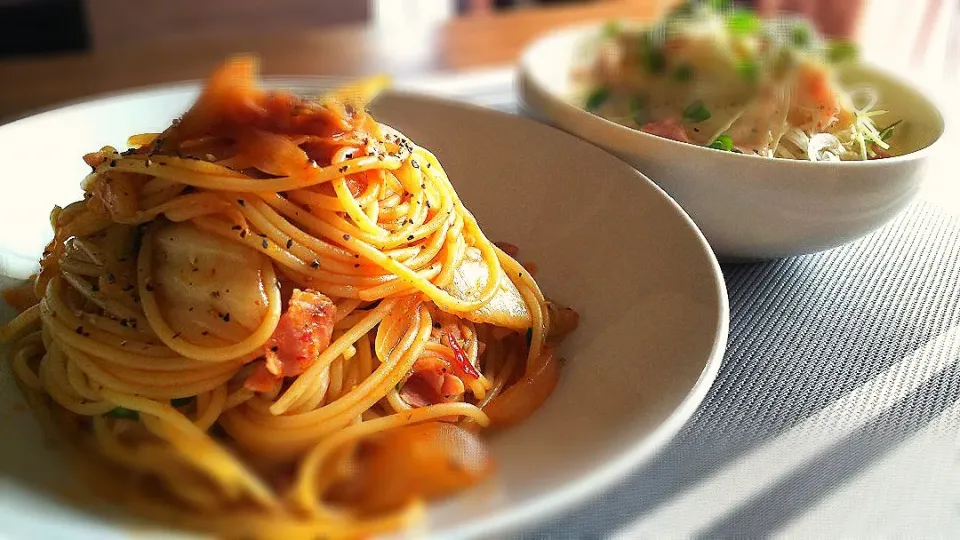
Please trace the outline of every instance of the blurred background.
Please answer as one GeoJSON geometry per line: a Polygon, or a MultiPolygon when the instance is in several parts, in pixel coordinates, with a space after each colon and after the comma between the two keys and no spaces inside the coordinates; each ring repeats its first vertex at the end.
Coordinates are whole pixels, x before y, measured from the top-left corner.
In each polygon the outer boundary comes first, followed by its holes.
{"type": "MultiPolygon", "coordinates": [[[[229,54],[252,51],[262,56],[264,73],[305,76],[352,76],[383,72],[401,76],[511,64],[533,37],[554,27],[616,17],[652,19],[678,2],[674,0],[269,0],[0,0],[0,120],[85,96],[158,83],[201,78],[229,54]]],[[[807,14],[825,33],[853,38],[861,45],[865,57],[915,76],[954,77],[960,61],[960,0],[758,0],[744,2],[767,14],[782,11],[807,14]]]]}

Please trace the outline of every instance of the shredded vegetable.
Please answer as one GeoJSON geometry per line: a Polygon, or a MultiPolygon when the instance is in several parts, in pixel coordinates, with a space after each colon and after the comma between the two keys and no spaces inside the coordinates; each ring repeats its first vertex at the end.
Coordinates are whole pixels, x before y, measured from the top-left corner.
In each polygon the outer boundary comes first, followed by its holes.
{"type": "Polygon", "coordinates": [[[880,129],[875,119],[888,113],[878,107],[881,97],[873,87],[846,88],[839,82],[839,64],[857,60],[857,49],[850,43],[824,40],[805,20],[763,20],[752,12],[722,0],[686,2],[654,25],[635,26],[621,20],[603,27],[599,46],[595,46],[588,69],[583,73],[585,91],[582,103],[585,109],[615,122],[659,136],[719,150],[775,158],[839,161],[878,159],[896,154],[895,131],[902,122],[896,119],[880,129]]]}

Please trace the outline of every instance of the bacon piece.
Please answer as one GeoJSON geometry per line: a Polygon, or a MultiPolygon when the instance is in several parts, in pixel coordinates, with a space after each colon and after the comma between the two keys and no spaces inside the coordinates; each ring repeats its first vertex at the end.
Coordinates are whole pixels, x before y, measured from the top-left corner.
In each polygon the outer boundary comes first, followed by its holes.
{"type": "Polygon", "coordinates": [[[336,316],[336,307],[332,300],[317,291],[293,289],[287,310],[282,316],[272,336],[266,341],[264,354],[265,362],[245,381],[245,387],[252,390],[271,389],[284,377],[292,377],[304,372],[330,344],[336,316]],[[271,377],[276,382],[270,382],[271,377]]]}
{"type": "Polygon", "coordinates": [[[690,140],[682,126],[675,121],[670,120],[655,122],[650,122],[641,127],[641,131],[657,136],[689,144],[690,140]]]}
{"type": "Polygon", "coordinates": [[[336,313],[336,307],[332,300],[317,291],[294,289],[286,311],[282,316],[274,333],[267,342],[265,354],[267,368],[272,374],[286,377],[298,375],[305,371],[330,344],[336,313]]]}
{"type": "Polygon", "coordinates": [[[413,368],[413,372],[404,384],[400,391],[400,395],[410,406],[419,407],[453,401],[463,394],[465,389],[463,382],[459,377],[451,373],[451,368],[445,360],[431,355],[418,359],[413,368]]]}

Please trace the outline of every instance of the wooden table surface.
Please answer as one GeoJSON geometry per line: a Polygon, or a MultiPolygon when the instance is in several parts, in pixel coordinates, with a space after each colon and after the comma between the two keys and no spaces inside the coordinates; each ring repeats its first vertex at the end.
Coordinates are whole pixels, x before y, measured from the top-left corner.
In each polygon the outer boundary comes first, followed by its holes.
{"type": "Polygon", "coordinates": [[[150,85],[203,78],[219,63],[231,54],[251,52],[261,56],[262,72],[268,75],[323,76],[357,76],[383,72],[401,76],[429,72],[458,70],[513,62],[528,42],[545,31],[566,25],[615,17],[650,18],[672,3],[665,0],[606,0],[587,5],[529,8],[500,13],[472,15],[422,27],[348,26],[277,34],[208,36],[201,39],[173,41],[130,50],[106,50],[89,53],[0,61],[0,119],[9,119],[57,104],[97,94],[150,85]]]}

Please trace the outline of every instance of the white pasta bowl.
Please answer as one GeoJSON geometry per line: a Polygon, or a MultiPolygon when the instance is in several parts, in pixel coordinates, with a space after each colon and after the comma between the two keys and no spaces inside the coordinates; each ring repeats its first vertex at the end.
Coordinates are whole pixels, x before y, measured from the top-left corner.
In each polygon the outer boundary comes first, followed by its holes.
{"type": "MultiPolygon", "coordinates": [[[[708,244],[687,215],[654,184],[618,159],[572,136],[530,120],[483,109],[409,95],[392,94],[376,102],[373,115],[435,152],[461,197],[490,238],[520,245],[522,260],[536,262],[538,282],[547,295],[580,311],[582,325],[560,349],[566,360],[555,394],[528,421],[491,437],[491,450],[498,467],[493,478],[456,496],[428,505],[426,536],[439,538],[500,537],[545,519],[621,478],[671,438],[698,406],[717,374],[727,337],[728,307],[722,275],[708,244]],[[593,176],[590,187],[581,183],[593,176]]],[[[40,114],[0,128],[0,156],[10,178],[18,179],[0,199],[0,289],[32,272],[50,234],[47,213],[54,204],[65,204],[80,196],[79,181],[89,170],[79,157],[106,144],[122,146],[128,134],[161,129],[190,105],[198,89],[189,85],[125,94],[86,102],[40,114]]],[[[119,515],[79,509],[66,501],[91,500],[63,459],[45,441],[10,375],[9,362],[0,363],[0,536],[11,539],[44,538],[100,539],[157,538],[119,515]]],[[[3,305],[0,317],[8,319],[11,311],[3,305]]]]}
{"type": "Polygon", "coordinates": [[[890,112],[885,117],[903,120],[891,142],[902,156],[863,162],[817,162],[768,158],[724,152],[669,140],[628,128],[581,109],[573,100],[576,90],[572,75],[573,67],[583,62],[583,49],[602,32],[599,24],[564,29],[542,37],[527,48],[520,61],[518,83],[523,104],[533,116],[612,152],[651,178],[689,212],[721,260],[751,260],[779,258],[815,252],[842,245],[875,230],[903,210],[920,190],[924,169],[943,134],[944,119],[932,101],[905,82],[872,66],[847,66],[840,74],[843,84],[873,86],[880,96],[876,107],[890,112]]]}

